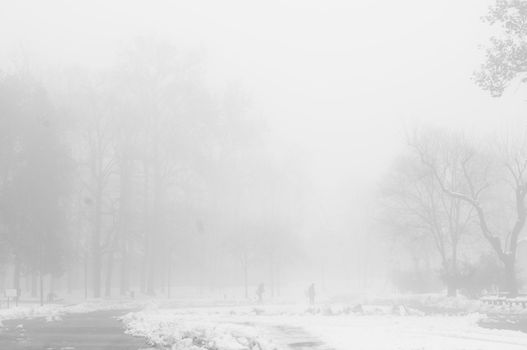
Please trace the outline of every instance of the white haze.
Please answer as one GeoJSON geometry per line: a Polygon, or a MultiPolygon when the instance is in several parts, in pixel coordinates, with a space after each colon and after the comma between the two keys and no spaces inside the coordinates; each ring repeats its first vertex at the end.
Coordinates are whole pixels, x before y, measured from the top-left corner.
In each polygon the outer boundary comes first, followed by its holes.
{"type": "MultiPolygon", "coordinates": [[[[250,96],[252,112],[267,122],[269,130],[266,139],[276,158],[291,162],[295,160],[308,179],[310,192],[304,196],[306,206],[304,235],[315,251],[323,241],[333,250],[344,241],[357,246],[371,224],[371,201],[379,180],[403,146],[405,126],[425,123],[489,133],[500,128],[521,123],[525,116],[519,111],[524,102],[513,88],[503,99],[494,99],[477,87],[470,77],[484,57],[480,45],[488,40],[489,28],[481,20],[491,2],[479,0],[455,1],[390,0],[374,1],[202,1],[4,1],[0,5],[0,61],[3,67],[13,67],[26,60],[39,71],[74,66],[97,70],[115,65],[127,44],[139,36],[167,41],[203,57],[206,77],[211,86],[221,89],[231,85],[240,86],[250,96]]],[[[354,254],[355,250],[340,247],[342,256],[354,254]]],[[[339,267],[340,258],[328,263],[339,267]]],[[[348,256],[347,265],[356,258],[348,256]]],[[[334,276],[343,280],[350,276],[334,276]]],[[[347,270],[341,266],[336,271],[347,270]]]]}

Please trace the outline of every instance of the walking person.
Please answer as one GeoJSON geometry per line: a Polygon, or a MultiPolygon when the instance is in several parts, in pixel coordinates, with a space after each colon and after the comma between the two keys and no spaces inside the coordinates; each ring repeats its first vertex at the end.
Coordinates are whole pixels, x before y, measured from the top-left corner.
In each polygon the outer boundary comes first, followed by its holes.
{"type": "Polygon", "coordinates": [[[256,291],[256,293],[258,297],[258,302],[261,303],[263,302],[263,295],[265,291],[265,288],[263,283],[260,283],[256,291]]]}
{"type": "Polygon", "coordinates": [[[308,287],[307,294],[309,298],[309,302],[312,307],[315,303],[315,287],[314,283],[310,283],[312,284],[308,287]]]}

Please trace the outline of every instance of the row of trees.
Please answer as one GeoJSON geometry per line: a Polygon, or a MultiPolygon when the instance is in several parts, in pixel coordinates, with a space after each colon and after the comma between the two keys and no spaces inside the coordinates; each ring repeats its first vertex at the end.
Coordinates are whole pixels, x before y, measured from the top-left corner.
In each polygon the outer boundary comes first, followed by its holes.
{"type": "Polygon", "coordinates": [[[42,289],[42,276],[58,269],[62,261],[56,250],[62,250],[67,243],[65,236],[65,227],[67,218],[61,213],[69,207],[68,194],[72,185],[69,175],[74,171],[68,149],[60,137],[61,130],[57,126],[57,122],[61,119],[61,115],[51,104],[44,90],[28,77],[11,75],[4,77],[0,83],[0,168],[2,172],[0,179],[0,207],[2,218],[0,227],[3,263],[11,256],[14,269],[14,288],[20,288],[20,275],[23,268],[33,275],[32,292],[36,294],[39,276],[42,289]]]}
{"type": "MultiPolygon", "coordinates": [[[[162,290],[169,294],[174,277],[189,284],[217,285],[217,276],[232,269],[239,270],[244,280],[247,297],[249,263],[256,261],[269,266],[270,278],[276,286],[288,239],[277,239],[291,234],[294,224],[293,215],[283,216],[281,209],[295,192],[288,175],[277,171],[264,142],[265,132],[260,120],[251,114],[246,97],[233,85],[219,92],[211,89],[202,74],[203,64],[195,56],[177,51],[172,45],[148,40],[139,40],[132,45],[116,67],[104,72],[59,72],[36,79],[29,69],[20,69],[0,77],[0,237],[4,267],[13,265],[13,287],[21,289],[21,275],[30,278],[32,295],[37,295],[38,277],[42,297],[43,275],[64,276],[69,290],[83,286],[87,297],[90,285],[94,297],[109,296],[117,285],[122,296],[133,289],[153,294],[162,290]]],[[[237,278],[230,275],[223,282],[236,284],[237,278]]]]}

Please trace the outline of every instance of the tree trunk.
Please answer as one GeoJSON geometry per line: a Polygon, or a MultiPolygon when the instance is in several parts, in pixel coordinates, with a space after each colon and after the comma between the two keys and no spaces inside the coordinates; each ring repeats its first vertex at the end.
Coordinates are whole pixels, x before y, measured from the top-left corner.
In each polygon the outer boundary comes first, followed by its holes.
{"type": "Polygon", "coordinates": [[[170,256],[169,254],[167,261],[167,298],[170,299],[171,295],[172,274],[172,266],[170,256]]]}
{"type": "Polygon", "coordinates": [[[161,182],[161,176],[159,162],[157,154],[157,140],[154,149],[153,182],[153,203],[152,220],[151,225],[152,229],[150,233],[149,258],[149,265],[147,279],[147,293],[150,295],[155,295],[156,283],[156,276],[159,256],[161,252],[161,246],[159,241],[161,236],[161,232],[162,226],[161,222],[162,218],[162,194],[163,190],[161,182]]]}
{"type": "Polygon", "coordinates": [[[450,297],[456,297],[457,295],[457,284],[454,282],[456,281],[449,281],[447,284],[447,296],[450,297]]]}
{"type": "Polygon", "coordinates": [[[146,290],[147,294],[152,296],[155,295],[155,274],[156,272],[154,263],[156,254],[152,242],[150,242],[150,247],[148,255],[148,264],[146,280],[146,285],[147,283],[146,290]]]}
{"type": "Polygon", "coordinates": [[[125,295],[128,291],[129,288],[128,283],[128,263],[127,259],[128,239],[128,229],[130,193],[130,162],[126,152],[128,151],[124,150],[120,166],[120,200],[119,213],[120,217],[119,224],[119,244],[121,260],[120,279],[120,295],[125,295]]]}
{"type": "Polygon", "coordinates": [[[51,275],[50,273],[49,278],[49,283],[48,288],[50,292],[50,293],[54,293],[56,288],[55,287],[55,283],[56,281],[52,273],[51,275]]]}
{"type": "Polygon", "coordinates": [[[88,259],[86,256],[84,259],[84,293],[85,299],[88,299],[88,259]]]}
{"type": "Polygon", "coordinates": [[[98,299],[101,295],[101,267],[100,254],[98,250],[97,251],[94,245],[93,263],[92,280],[93,297],[98,299]]]}
{"type": "Polygon", "coordinates": [[[17,290],[18,293],[20,290],[20,260],[17,258],[19,257],[15,257],[14,267],[13,278],[13,288],[17,290]]]}
{"type": "Polygon", "coordinates": [[[24,277],[24,291],[28,293],[29,295],[30,291],[30,280],[31,276],[26,274],[24,277]]]}
{"type": "Polygon", "coordinates": [[[457,250],[457,244],[458,244],[457,240],[453,240],[452,255],[451,271],[449,272],[450,276],[449,277],[449,281],[447,287],[447,296],[450,297],[457,297],[458,281],[459,277],[458,273],[457,250]]]}
{"type": "Polygon", "coordinates": [[[97,192],[95,200],[95,216],[94,220],[95,222],[92,240],[92,255],[93,263],[92,279],[93,296],[98,299],[101,295],[101,248],[100,244],[101,236],[101,230],[102,220],[101,216],[102,204],[102,184],[99,183],[97,186],[97,192]]]}
{"type": "Polygon", "coordinates": [[[113,252],[109,252],[108,254],[107,261],[107,267],[105,283],[105,296],[110,298],[111,294],[112,282],[113,268],[113,264],[114,260],[113,252]]]}
{"type": "Polygon", "coordinates": [[[149,265],[147,279],[147,293],[150,295],[155,295],[156,285],[163,285],[161,280],[157,282],[159,263],[163,261],[162,256],[162,245],[163,213],[163,195],[166,189],[163,185],[163,180],[160,158],[160,132],[162,127],[159,120],[159,116],[154,111],[153,120],[153,127],[152,170],[152,203],[150,241],[149,265]]]}
{"type": "Polygon", "coordinates": [[[37,286],[38,282],[37,280],[37,276],[36,272],[32,272],[31,277],[31,296],[32,298],[36,298],[38,295],[38,290],[37,292],[38,287],[37,286]]]}
{"type": "Polygon", "coordinates": [[[146,251],[143,258],[143,263],[141,267],[140,280],[140,290],[142,294],[146,294],[146,277],[148,261],[148,256],[146,251]]]}
{"type": "Polygon", "coordinates": [[[271,256],[269,260],[269,264],[270,280],[271,297],[274,298],[275,294],[275,278],[273,257],[271,256]]]}
{"type": "Polygon", "coordinates": [[[280,262],[279,260],[276,264],[276,278],[275,276],[276,284],[276,294],[279,298],[280,296],[280,262]]]}
{"type": "Polygon", "coordinates": [[[504,264],[505,266],[505,284],[510,297],[513,298],[518,296],[518,288],[516,276],[515,271],[515,259],[511,257],[510,261],[509,261],[504,264]]]}
{"type": "Polygon", "coordinates": [[[129,290],[129,282],[127,252],[126,247],[122,249],[121,254],[121,261],[120,282],[120,295],[123,296],[127,294],[129,290]]]}
{"type": "Polygon", "coordinates": [[[74,268],[74,266],[70,266],[68,267],[67,282],[67,292],[70,296],[72,293],[73,286],[74,280],[73,274],[74,268]]]}
{"type": "Polygon", "coordinates": [[[150,236],[149,232],[151,228],[149,224],[150,223],[149,208],[149,167],[146,159],[143,163],[144,180],[143,183],[143,217],[143,249],[144,253],[143,258],[143,262],[141,267],[140,284],[140,289],[143,294],[146,294],[147,288],[147,276],[149,260],[150,248],[150,236]]]}
{"type": "Polygon", "coordinates": [[[244,283],[245,298],[247,299],[249,298],[248,287],[248,259],[247,254],[248,253],[244,252],[243,261],[244,283]]]}
{"type": "Polygon", "coordinates": [[[40,305],[43,306],[44,304],[44,294],[43,277],[42,272],[39,273],[40,295],[40,305]]]}

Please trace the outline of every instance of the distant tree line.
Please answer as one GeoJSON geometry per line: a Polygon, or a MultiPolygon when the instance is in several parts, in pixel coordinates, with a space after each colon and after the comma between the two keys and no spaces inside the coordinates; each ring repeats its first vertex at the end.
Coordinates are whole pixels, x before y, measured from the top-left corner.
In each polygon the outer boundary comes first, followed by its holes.
{"type": "Polygon", "coordinates": [[[86,297],[111,296],[113,291],[126,296],[130,291],[169,295],[173,284],[197,285],[207,288],[244,283],[246,297],[249,284],[260,282],[250,279],[250,270],[263,270],[273,292],[278,293],[282,268],[292,253],[295,218],[283,216],[282,205],[291,206],[295,188],[294,182],[265,148],[265,128],[259,118],[251,113],[247,98],[241,89],[232,84],[221,90],[213,90],[203,77],[203,63],[195,55],[177,50],[174,46],[153,40],[139,39],[128,47],[115,68],[93,72],[71,68],[45,75],[36,74],[29,68],[19,68],[0,74],[0,243],[3,286],[27,291],[30,295],[44,297],[44,279],[49,279],[49,289],[83,290],[86,297]]]}

